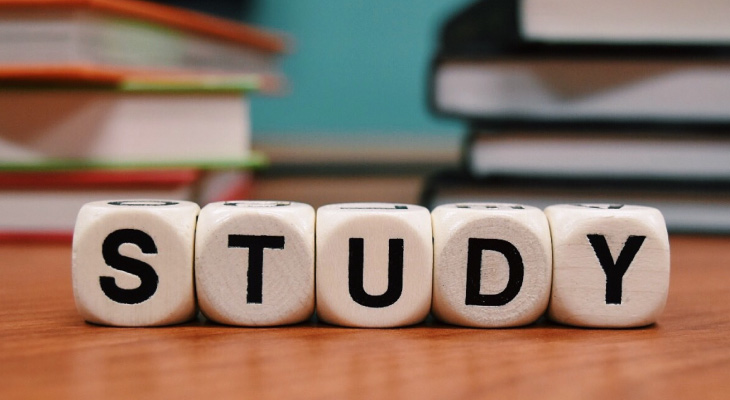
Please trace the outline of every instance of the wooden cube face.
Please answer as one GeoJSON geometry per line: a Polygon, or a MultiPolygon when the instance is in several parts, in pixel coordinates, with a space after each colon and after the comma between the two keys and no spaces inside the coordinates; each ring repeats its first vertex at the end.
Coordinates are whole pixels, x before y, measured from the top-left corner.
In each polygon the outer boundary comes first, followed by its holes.
{"type": "Polygon", "coordinates": [[[422,321],[428,314],[431,302],[433,257],[431,220],[429,211],[421,206],[378,203],[351,203],[330,205],[319,208],[317,212],[316,247],[316,275],[317,315],[323,321],[338,325],[360,327],[390,327],[410,325],[422,321]]]}
{"type": "Polygon", "coordinates": [[[296,323],[310,318],[314,310],[314,236],[315,214],[312,207],[301,203],[266,201],[235,201],[209,204],[202,209],[198,223],[196,243],[196,287],[200,309],[210,319],[220,323],[247,326],[270,326],[296,323]]]}
{"type": "Polygon", "coordinates": [[[638,327],[654,323],[663,310],[668,295],[670,268],[668,235],[663,217],[658,210],[647,207],[624,205],[554,205],[545,210],[552,233],[554,264],[552,293],[548,313],[549,317],[557,322],[584,327],[638,327]]]}
{"type": "Polygon", "coordinates": [[[193,276],[193,251],[196,223],[199,207],[192,202],[157,200],[121,200],[93,202],[84,205],[78,215],[74,234],[72,262],[72,277],[75,300],[79,312],[87,321],[99,324],[119,326],[153,326],[180,323],[191,319],[196,313],[193,276]]]}
{"type": "Polygon", "coordinates": [[[433,212],[434,262],[433,313],[440,320],[453,324],[474,327],[508,327],[524,325],[536,321],[545,311],[548,304],[552,279],[552,261],[550,232],[547,220],[543,211],[534,207],[512,204],[466,203],[438,206],[433,212]]]}

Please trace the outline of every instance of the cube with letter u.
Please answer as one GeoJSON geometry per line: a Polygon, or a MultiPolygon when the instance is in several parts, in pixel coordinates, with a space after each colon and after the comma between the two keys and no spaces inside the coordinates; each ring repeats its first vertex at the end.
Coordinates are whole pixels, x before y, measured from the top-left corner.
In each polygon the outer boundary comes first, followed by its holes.
{"type": "Polygon", "coordinates": [[[316,272],[317,316],[325,322],[346,326],[371,327],[389,327],[409,325],[422,321],[428,314],[431,303],[433,254],[431,220],[429,211],[421,206],[379,203],[351,203],[330,205],[319,208],[317,214],[317,267],[316,272]]]}

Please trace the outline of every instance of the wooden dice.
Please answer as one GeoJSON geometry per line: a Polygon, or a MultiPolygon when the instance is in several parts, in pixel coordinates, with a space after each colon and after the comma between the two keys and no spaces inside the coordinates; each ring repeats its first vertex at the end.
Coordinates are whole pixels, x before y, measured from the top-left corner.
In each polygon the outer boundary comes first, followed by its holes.
{"type": "Polygon", "coordinates": [[[196,313],[193,276],[194,271],[193,248],[199,206],[190,202],[158,200],[139,200],[135,201],[103,201],[89,203],[83,206],[78,215],[74,235],[72,258],[72,277],[75,300],[79,312],[88,322],[119,326],[153,326],[180,323],[191,319],[196,313]]]}
{"type": "Polygon", "coordinates": [[[415,204],[357,203],[327,205],[316,211],[309,205],[283,201],[241,201],[212,203],[200,210],[195,203],[163,200],[121,200],[89,203],[79,211],[73,243],[72,280],[78,311],[90,323],[120,326],[155,326],[184,322],[195,316],[198,309],[211,321],[238,326],[271,326],[291,324],[309,319],[315,310],[320,321],[349,327],[396,327],[420,323],[431,310],[437,318],[450,324],[473,327],[513,327],[532,323],[546,313],[555,322],[584,327],[636,327],[654,324],[664,307],[668,296],[670,265],[668,236],[663,217],[656,208],[622,205],[555,205],[544,210],[517,204],[466,203],[440,206],[432,212],[415,204]]]}
{"type": "Polygon", "coordinates": [[[429,211],[421,206],[378,203],[352,203],[330,205],[319,208],[317,212],[317,251],[316,274],[317,316],[324,321],[338,325],[364,327],[391,327],[415,324],[425,319],[431,306],[433,258],[431,218],[429,211]]]}
{"type": "Polygon", "coordinates": [[[303,203],[265,201],[233,201],[208,204],[201,211],[197,227],[195,272],[197,295],[201,312],[210,319],[223,324],[250,326],[279,325],[296,323],[310,318],[314,310],[314,234],[315,214],[312,207],[303,203]]]}
{"type": "Polygon", "coordinates": [[[433,313],[438,319],[452,324],[476,327],[509,327],[529,324],[537,320],[547,308],[552,280],[552,253],[550,232],[547,219],[541,209],[515,204],[495,204],[471,203],[439,206],[433,211],[434,263],[433,313]]]}
{"type": "Polygon", "coordinates": [[[557,322],[584,327],[638,327],[654,323],[664,307],[668,295],[670,268],[668,235],[663,217],[659,211],[653,208],[627,205],[555,205],[547,208],[545,212],[549,220],[552,234],[553,258],[553,281],[549,317],[557,322]]]}

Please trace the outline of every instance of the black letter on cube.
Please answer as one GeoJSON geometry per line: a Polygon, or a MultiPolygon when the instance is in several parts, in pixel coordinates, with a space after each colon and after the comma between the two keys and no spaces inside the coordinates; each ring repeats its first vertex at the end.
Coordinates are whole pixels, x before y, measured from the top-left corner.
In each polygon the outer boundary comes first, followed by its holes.
{"type": "Polygon", "coordinates": [[[349,291],[352,299],[359,304],[371,308],[382,308],[387,307],[393,304],[400,298],[403,288],[403,265],[404,243],[404,239],[389,239],[388,268],[388,286],[386,291],[380,295],[370,295],[364,289],[364,238],[349,238],[349,264],[348,268],[349,276],[349,291]]]}
{"type": "Polygon", "coordinates": [[[264,301],[262,299],[263,275],[263,254],[264,248],[273,249],[284,249],[286,239],[282,236],[262,236],[240,235],[229,235],[228,247],[245,248],[249,249],[247,277],[248,286],[247,289],[247,304],[260,304],[264,301]]]}
{"type": "Polygon", "coordinates": [[[522,258],[519,252],[515,246],[509,242],[499,239],[486,239],[470,238],[468,243],[466,292],[465,301],[465,305],[494,306],[501,306],[505,305],[514,299],[520,292],[524,276],[524,266],[522,258]],[[504,255],[507,260],[509,269],[509,277],[508,282],[505,288],[502,292],[495,294],[480,294],[482,258],[482,252],[487,250],[492,251],[496,251],[504,255]]]}
{"type": "Polygon", "coordinates": [[[644,241],[646,236],[629,236],[615,263],[610,252],[605,236],[597,234],[589,234],[587,237],[592,246],[601,266],[606,274],[606,304],[621,304],[622,300],[622,281],[625,274],[644,241]]]}
{"type": "Polygon", "coordinates": [[[141,280],[140,286],[134,289],[124,289],[117,286],[114,277],[101,276],[99,280],[102,291],[110,299],[118,303],[127,304],[138,304],[144,302],[154,295],[158,286],[159,278],[154,269],[148,264],[139,260],[124,256],[119,253],[119,247],[126,242],[137,245],[144,254],[157,254],[157,249],[154,240],[146,233],[140,230],[132,229],[121,229],[108,234],[102,245],[102,254],[105,262],[112,268],[135,275],[141,280]]]}

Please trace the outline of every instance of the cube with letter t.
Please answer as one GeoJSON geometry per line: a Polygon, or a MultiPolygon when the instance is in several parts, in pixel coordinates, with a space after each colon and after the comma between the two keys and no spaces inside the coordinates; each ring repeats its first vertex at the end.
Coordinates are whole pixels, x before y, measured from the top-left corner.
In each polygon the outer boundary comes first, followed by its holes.
{"type": "Polygon", "coordinates": [[[184,322],[194,317],[196,313],[193,276],[193,246],[199,205],[191,202],[159,200],[121,200],[91,202],[83,206],[78,215],[74,234],[72,260],[72,277],[74,294],[78,311],[87,321],[99,324],[119,326],[151,326],[166,325],[184,322]]]}
{"type": "Polygon", "coordinates": [[[244,326],[270,326],[296,323],[310,318],[314,310],[314,245],[315,213],[313,208],[307,204],[282,201],[230,201],[209,204],[202,209],[199,217],[196,244],[196,288],[201,312],[209,318],[220,323],[244,326]]]}
{"type": "Polygon", "coordinates": [[[316,248],[316,279],[317,315],[323,321],[338,325],[358,327],[392,327],[410,325],[422,321],[428,314],[431,303],[433,254],[431,216],[427,209],[421,206],[380,203],[349,203],[323,206],[317,210],[316,248]]]}
{"type": "Polygon", "coordinates": [[[638,327],[654,323],[665,306],[669,288],[670,262],[668,234],[662,214],[656,209],[642,206],[598,204],[556,205],[548,207],[545,211],[549,221],[552,235],[554,264],[552,293],[548,313],[551,319],[566,324],[585,327],[638,327]]]}

